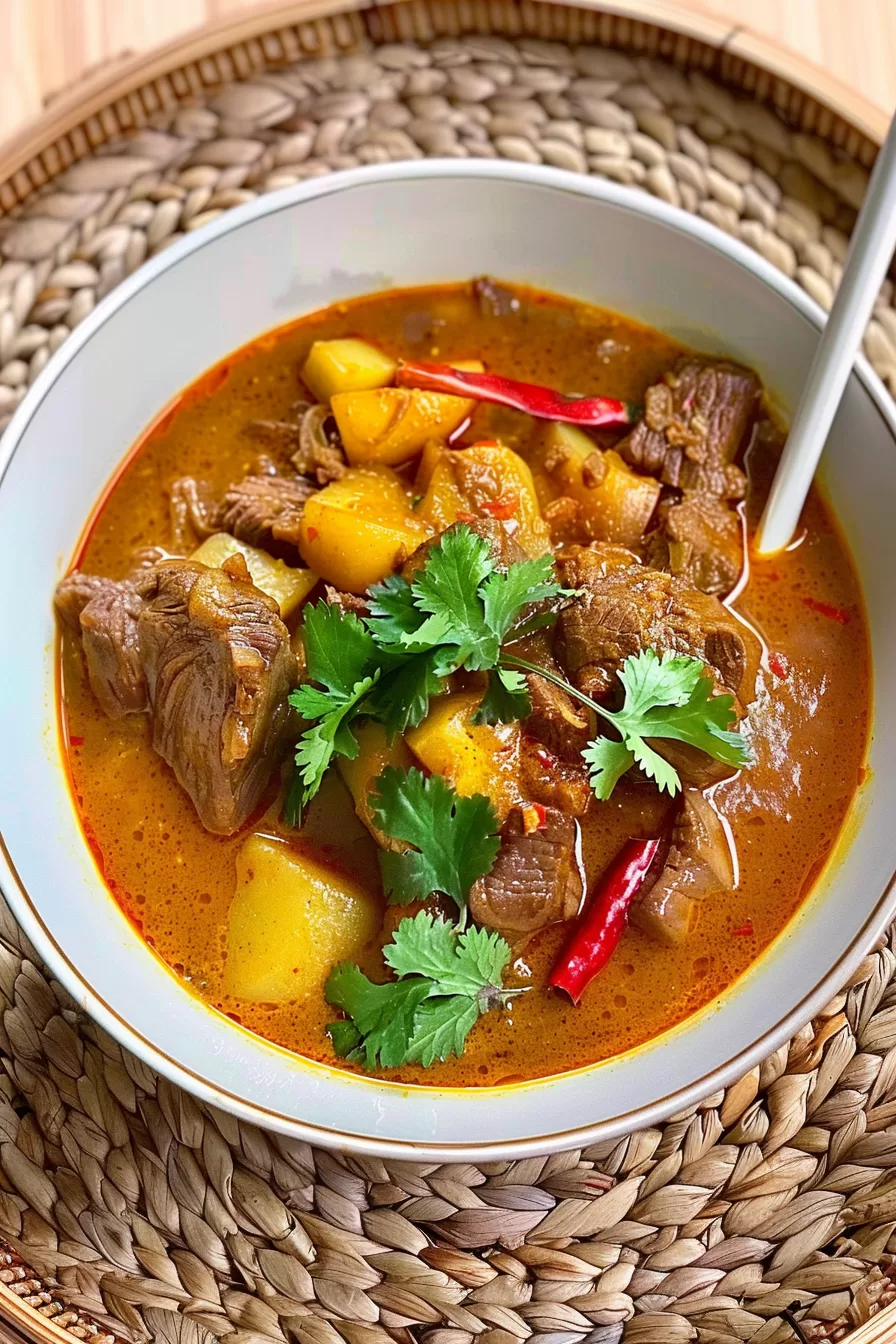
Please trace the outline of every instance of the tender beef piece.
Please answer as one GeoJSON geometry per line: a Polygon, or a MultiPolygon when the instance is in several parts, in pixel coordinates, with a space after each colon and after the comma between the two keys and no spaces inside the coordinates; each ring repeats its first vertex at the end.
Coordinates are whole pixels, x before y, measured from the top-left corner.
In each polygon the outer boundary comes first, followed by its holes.
{"type": "Polygon", "coordinates": [[[94,575],[87,575],[76,569],[58,584],[54,597],[55,611],[60,620],[76,633],[80,633],[80,616],[87,604],[98,594],[102,592],[111,584],[117,582],[94,575]]]}
{"type": "Polygon", "coordinates": [[[472,281],[472,290],[482,316],[487,317],[506,317],[519,312],[521,304],[518,298],[509,290],[499,284],[488,276],[481,276],[472,281]]]}
{"type": "Polygon", "coordinates": [[[543,743],[525,733],[521,735],[519,765],[521,793],[529,801],[561,812],[572,817],[579,817],[585,814],[593,798],[587,768],[581,756],[557,756],[543,743]]]}
{"type": "Polygon", "coordinates": [[[361,616],[369,615],[369,605],[365,599],[357,595],[340,591],[327,583],[324,588],[324,597],[326,602],[331,605],[338,605],[343,610],[361,616]]]}
{"type": "Polygon", "coordinates": [[[290,712],[287,698],[296,678],[296,661],[290,650],[288,632],[279,617],[277,605],[248,582],[193,562],[176,560],[162,563],[138,578],[136,587],[142,603],[138,624],[139,647],[153,714],[153,746],[172,768],[180,784],[190,794],[203,825],[212,832],[229,835],[240,827],[251,813],[288,745],[290,712]]]}
{"type": "Polygon", "coordinates": [[[521,945],[534,933],[550,924],[575,917],[579,911],[584,889],[577,851],[577,826],[571,818],[552,808],[547,809],[544,825],[526,835],[521,808],[513,808],[502,828],[500,850],[492,871],[474,884],[469,897],[470,913],[479,924],[498,930],[513,945],[521,945]]]}
{"type": "MultiPolygon", "coordinates": [[[[546,746],[553,755],[565,759],[577,760],[592,735],[588,711],[564,690],[545,678],[529,673],[527,678],[532,709],[522,725],[524,733],[546,746]]],[[[514,644],[511,650],[516,656],[557,675],[562,675],[562,670],[553,652],[554,629],[543,629],[514,644]]]]}
{"type": "Polygon", "coordinates": [[[335,421],[328,405],[316,404],[303,408],[299,428],[299,444],[291,459],[294,469],[301,474],[312,478],[321,486],[344,475],[348,465],[335,421]]]}
{"type": "Polygon", "coordinates": [[[722,822],[709,800],[697,789],[686,789],[683,795],[681,806],[672,831],[671,842],[662,872],[655,884],[638,897],[632,908],[632,923],[658,941],[673,944],[681,943],[692,928],[700,903],[734,887],[735,877],[731,853],[722,822]]]}
{"type": "Polygon", "coordinates": [[[657,569],[663,569],[705,593],[720,596],[730,593],[740,577],[744,560],[743,536],[740,518],[723,500],[704,492],[686,492],[679,501],[665,501],[660,505],[658,527],[646,540],[646,553],[649,563],[657,569]]]}
{"type": "Polygon", "coordinates": [[[404,578],[411,582],[424,565],[431,549],[440,544],[443,537],[461,527],[467,528],[481,537],[488,543],[491,555],[496,566],[503,569],[530,557],[514,539],[513,534],[500,520],[488,518],[475,518],[468,522],[453,524],[442,532],[428,539],[415,549],[404,563],[400,572],[404,578]]]}
{"type": "Polygon", "coordinates": [[[745,703],[752,697],[752,672],[758,660],[758,646],[748,630],[715,598],[692,588],[674,576],[649,568],[620,549],[595,543],[588,547],[574,546],[561,553],[557,562],[565,586],[583,590],[583,595],[564,610],[559,617],[560,657],[579,689],[600,699],[617,689],[616,674],[626,658],[650,647],[660,653],[669,650],[703,660],[720,691],[727,691],[745,703]]]}
{"type": "Polygon", "coordinates": [[[141,603],[134,584],[128,580],[120,581],[83,575],[77,571],[61,582],[57,589],[55,601],[57,612],[67,625],[80,632],[90,686],[103,711],[113,719],[145,710],[147,706],[147,689],[141,663],[138,636],[138,625],[141,603]]]}
{"type": "Polygon", "coordinates": [[[305,501],[315,492],[315,486],[305,478],[263,475],[248,476],[227,490],[221,510],[219,529],[229,532],[238,539],[258,547],[267,548],[277,544],[298,546],[301,520],[305,501]]]}
{"type": "MultiPolygon", "coordinates": [[[[753,372],[726,361],[684,356],[666,377],[646,390],[644,417],[616,448],[631,467],[658,477],[669,486],[693,489],[707,486],[707,479],[700,473],[712,473],[733,463],[757,404],[760,384],[753,372]]],[[[728,478],[728,489],[739,488],[733,475],[728,478]]]]}
{"type": "Polygon", "coordinates": [[[172,482],[169,488],[169,507],[172,544],[177,553],[186,553],[194,549],[200,541],[221,530],[221,511],[206,482],[190,477],[183,477],[172,482]]]}

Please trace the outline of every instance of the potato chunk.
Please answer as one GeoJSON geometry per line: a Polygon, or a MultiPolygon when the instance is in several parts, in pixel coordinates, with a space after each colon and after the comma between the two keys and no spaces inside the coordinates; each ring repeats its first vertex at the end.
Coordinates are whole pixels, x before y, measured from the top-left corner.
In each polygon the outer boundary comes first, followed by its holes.
{"type": "Polygon", "coordinates": [[[228,558],[238,553],[244,556],[251,579],[256,588],[279,603],[281,617],[285,620],[296,610],[318,581],[318,575],[311,570],[294,568],[271,556],[265,551],[247,544],[226,533],[216,533],[205,540],[189,558],[213,568],[220,568],[228,558]]]}
{"type": "Polygon", "coordinates": [[[498,443],[488,443],[461,449],[443,449],[440,456],[428,448],[425,464],[430,476],[418,513],[439,532],[449,526],[465,513],[480,517],[498,518],[515,524],[514,539],[527,554],[533,557],[544,555],[551,549],[549,529],[542,516],[531,471],[521,456],[511,449],[498,443]]]}
{"type": "Polygon", "coordinates": [[[475,402],[465,398],[414,389],[385,387],[375,391],[339,394],[333,397],[331,404],[347,458],[353,464],[375,462],[396,465],[407,461],[420,453],[429,439],[445,439],[459,427],[472,411],[475,402]]]}
{"type": "Polygon", "coordinates": [[[381,911],[375,898],[348,878],[282,843],[255,834],[248,839],[237,856],[237,886],[227,925],[225,978],[226,990],[236,997],[257,1002],[284,1003],[320,992],[333,964],[356,957],[378,931],[381,911]]]}
{"type": "Polygon", "coordinates": [[[304,506],[299,549],[303,559],[316,573],[341,590],[363,594],[369,586],[397,569],[406,557],[431,534],[431,529],[413,513],[407,492],[396,474],[383,465],[348,469],[344,476],[310,497],[304,506]]]}
{"type": "Polygon", "coordinates": [[[533,445],[531,461],[547,498],[569,497],[579,505],[579,523],[587,538],[629,546],[637,544],[648,525],[661,492],[661,484],[652,477],[633,472],[615,450],[601,450],[589,436],[573,426],[552,424],[537,432],[533,445]]]}
{"type": "Polygon", "coordinates": [[[406,846],[380,830],[375,823],[369,799],[379,776],[389,765],[407,770],[413,763],[413,758],[402,736],[396,735],[390,744],[383,724],[370,721],[353,730],[359,745],[359,754],[353,761],[341,755],[337,758],[338,768],[344,782],[353,798],[356,814],[382,848],[402,851],[406,846]]]}
{"type": "Polygon", "coordinates": [[[328,401],[336,394],[371,390],[388,386],[393,380],[397,366],[396,361],[366,341],[353,337],[314,342],[302,370],[302,379],[319,401],[328,401]]]}
{"type": "Polygon", "coordinates": [[[406,741],[416,757],[430,772],[444,775],[460,795],[484,794],[491,801],[501,821],[520,798],[518,773],[520,732],[519,723],[489,725],[472,723],[482,697],[481,691],[465,691],[446,695],[433,702],[427,716],[421,724],[406,733],[406,741]]]}

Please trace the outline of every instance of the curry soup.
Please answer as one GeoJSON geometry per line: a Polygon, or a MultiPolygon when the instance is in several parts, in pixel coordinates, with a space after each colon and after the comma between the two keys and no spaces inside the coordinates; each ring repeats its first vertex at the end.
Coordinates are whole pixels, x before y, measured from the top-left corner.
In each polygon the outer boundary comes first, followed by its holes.
{"type": "MultiPolygon", "coordinates": [[[[378,294],[310,316],[250,343],[189,388],[136,445],[97,509],[75,562],[80,572],[116,581],[155,564],[186,550],[171,516],[172,481],[190,479],[215,501],[242,479],[290,475],[287,451],[299,444],[297,398],[311,399],[299,378],[314,343],[358,337],[392,360],[480,361],[486,370],[574,395],[601,395],[648,407],[639,450],[637,428],[596,428],[584,484],[599,491],[609,469],[654,488],[643,536],[619,558],[618,537],[585,524],[564,473],[571,459],[544,447],[544,424],[508,407],[479,402],[427,453],[460,454],[476,443],[516,450],[533,469],[540,525],[558,554],[561,579],[579,597],[556,598],[555,624],[516,647],[529,657],[551,657],[573,687],[545,732],[528,720],[489,728],[520,817],[512,824],[490,784],[503,848],[538,835],[548,809],[576,835],[563,901],[541,928],[487,916],[511,949],[503,989],[522,990],[478,1018],[460,1055],[382,1070],[385,1077],[416,1084],[475,1086],[542,1077],[594,1063],[643,1043],[704,1006],[743,973],[791,919],[824,866],[862,777],[869,722],[870,670],[867,634],[859,585],[831,513],[814,490],[805,510],[799,544],[764,563],[750,558],[723,611],[724,581],[709,577],[696,597],[712,606],[713,644],[747,650],[736,688],[704,629],[698,655],[734,701],[752,756],[752,768],[699,775],[673,797],[635,769],[622,774],[609,799],[573,806],[556,787],[566,766],[563,715],[587,736],[596,730],[575,690],[619,707],[595,676],[617,672],[606,641],[572,657],[592,628],[575,625],[576,608],[603,612],[600,583],[639,583],[656,568],[660,609],[681,602],[712,568],[686,569],[700,550],[673,510],[707,496],[664,480],[673,451],[684,468],[706,468],[692,442],[707,438],[702,420],[674,405],[690,353],[664,335],[618,315],[526,288],[459,285],[378,294]],[[686,936],[657,937],[648,917],[632,918],[612,956],[576,1004],[548,983],[578,913],[627,839],[666,836],[658,861],[669,910],[683,896],[667,874],[693,876],[675,821],[684,796],[721,818],[733,861],[731,880],[686,907],[686,936]],[[547,778],[541,802],[514,772],[529,728],[547,778]],[[667,453],[659,471],[639,453],[646,443],[667,453]]],[[[410,907],[386,906],[375,836],[359,817],[341,772],[330,768],[298,828],[282,819],[292,751],[273,759],[250,816],[228,835],[208,830],[153,736],[161,689],[150,686],[150,712],[104,713],[81,649],[89,607],[80,607],[81,625],[61,622],[61,708],[74,802],[104,881],[127,916],[164,961],[201,999],[266,1038],[307,1057],[355,1069],[362,1064],[339,1059],[325,1029],[339,1015],[300,965],[291,968],[301,993],[292,996],[280,966],[269,998],[241,995],[233,963],[242,954],[231,911],[238,883],[254,879],[244,852],[248,836],[268,837],[277,852],[310,859],[368,906],[349,955],[375,982],[388,980],[381,949],[410,907]]],[[[748,474],[745,504],[729,482],[712,497],[752,533],[781,444],[758,399],[734,459],[748,474]]],[[[484,521],[513,533],[517,520],[503,478],[485,502],[479,477],[454,528],[484,521]]],[[[432,491],[420,463],[419,450],[376,470],[396,473],[415,527],[432,491]]],[[[290,567],[315,570],[316,542],[306,521],[299,548],[275,534],[271,552],[290,567]]],[[[484,672],[459,668],[446,683],[449,696],[482,699],[484,672]]],[[[333,473],[304,464],[309,493],[346,480],[342,457],[333,473]]],[[[338,564],[327,595],[341,612],[365,612],[363,591],[339,600],[338,564]]],[[[298,677],[306,666],[297,637],[308,602],[286,616],[298,677]]],[[[345,445],[323,410],[315,441],[340,454],[345,445]]],[[[414,541],[438,540],[443,522],[431,509],[414,541]]],[[[508,898],[492,892],[469,902],[474,915],[508,898]]],[[[679,629],[705,619],[695,598],[679,629]]],[[[429,907],[456,918],[452,902],[436,895],[429,907]]],[[[464,793],[450,748],[444,773],[464,793]]],[[[434,771],[423,746],[407,759],[434,771]]],[[[287,738],[295,744],[303,725],[294,717],[287,738]]],[[[307,908],[298,883],[295,919],[307,908]]],[[[708,383],[706,419],[717,410],[708,383]]],[[[180,516],[197,527],[197,507],[180,516]]],[[[189,545],[202,545],[201,525],[189,545]]]]}

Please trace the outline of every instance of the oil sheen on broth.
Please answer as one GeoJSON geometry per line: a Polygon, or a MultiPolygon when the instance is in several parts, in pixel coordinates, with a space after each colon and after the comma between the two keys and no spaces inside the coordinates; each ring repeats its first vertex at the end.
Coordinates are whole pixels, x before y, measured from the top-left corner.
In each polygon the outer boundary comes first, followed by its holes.
{"type": "MultiPolygon", "coordinates": [[[[661,946],[630,927],[612,962],[589,988],[580,1007],[542,989],[565,932],[557,927],[542,931],[514,964],[510,984],[535,986],[504,1014],[490,1013],[470,1035],[464,1056],[426,1070],[407,1068],[392,1077],[440,1085],[487,1085],[567,1071],[635,1047],[696,1011],[737,978],[790,919],[825,862],[862,776],[869,716],[869,656],[860,589],[832,517],[815,491],[804,514],[805,540],[794,549],[752,568],[735,607],[756,629],[775,656],[759,676],[751,717],[756,766],[717,788],[736,839],[740,883],[734,893],[705,903],[696,934],[679,947],[661,946]]],[[[314,340],[346,335],[366,337],[391,354],[442,360],[482,358],[488,367],[567,391],[602,393],[636,401],[683,350],[666,336],[614,314],[530,290],[517,290],[520,307],[511,320],[482,314],[464,285],[417,291],[393,291],[336,307],[269,334],[242,350],[191,387],[138,443],[92,520],[77,562],[85,570],[118,578],[128,570],[134,549],[165,542],[169,527],[166,488],[177,475],[202,476],[218,491],[249,470],[258,447],[242,432],[250,419],[281,419],[298,395],[297,372],[314,340]]],[[[333,1014],[321,995],[275,1008],[228,998],[223,989],[224,931],[235,882],[235,853],[253,829],[309,851],[379,892],[376,850],[336,775],[327,780],[300,835],[280,823],[276,776],[262,808],[239,834],[225,838],[207,833],[169,770],[150,746],[146,715],[109,722],[92,698],[75,640],[64,634],[61,649],[63,701],[72,789],[85,832],[109,890],[152,947],[204,1000],[274,1042],[315,1059],[336,1063],[323,1029],[333,1014]]],[[[651,809],[664,810],[657,791],[625,781],[582,822],[585,869],[599,873],[630,835],[651,835],[651,809]]],[[[524,444],[529,424],[514,413],[479,407],[465,441],[499,436],[513,447],[524,444]]],[[[752,453],[747,517],[755,525],[773,463],[752,453]]],[[[372,949],[365,969],[375,974],[379,949],[372,949]]]]}

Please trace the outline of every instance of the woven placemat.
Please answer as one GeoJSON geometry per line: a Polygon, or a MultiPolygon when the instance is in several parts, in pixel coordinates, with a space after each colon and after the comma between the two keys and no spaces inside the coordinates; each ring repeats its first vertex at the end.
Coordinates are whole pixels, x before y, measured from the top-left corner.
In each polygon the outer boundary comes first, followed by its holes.
{"type": "MultiPolygon", "coordinates": [[[[893,933],[867,956],[848,987],[798,1036],[732,1087],[659,1127],[582,1151],[512,1162],[439,1166],[341,1156],[250,1127],[202,1106],[153,1073],[82,1015],[37,959],[4,906],[0,910],[0,1231],[12,1253],[0,1262],[0,1282],[79,1338],[320,1344],[472,1344],[683,1344],[687,1341],[838,1339],[891,1298],[896,1216],[896,940],[893,933]]],[[[128,118],[111,108],[94,136],[53,150],[0,192],[10,210],[0,221],[0,414],[4,425],[37,372],[97,301],[151,255],[235,205],[304,178],[361,164],[429,155],[511,158],[609,176],[697,213],[753,246],[828,308],[874,149],[833,114],[815,118],[849,154],[716,82],[675,48],[682,67],[608,46],[646,44],[631,29],[600,28],[605,47],[520,36],[520,6],[421,7],[429,17],[433,41],[372,43],[387,22],[382,13],[313,24],[314,43],[335,53],[297,61],[308,35],[274,37],[169,81],[170,98],[119,100],[139,129],[116,141],[128,118]]],[[[868,357],[896,393],[896,316],[888,281],[865,340],[868,357]]],[[[551,11],[549,32],[582,34],[582,15],[559,7],[551,11]]],[[[525,10],[541,32],[544,6],[525,10]]]]}

